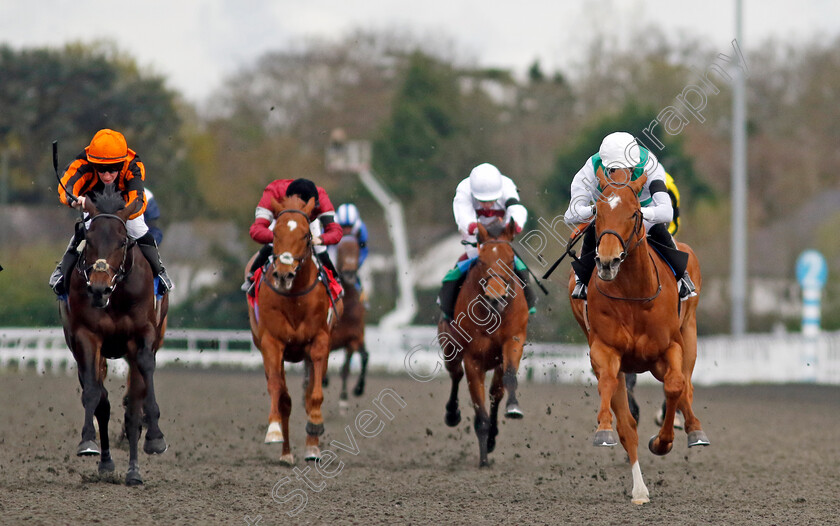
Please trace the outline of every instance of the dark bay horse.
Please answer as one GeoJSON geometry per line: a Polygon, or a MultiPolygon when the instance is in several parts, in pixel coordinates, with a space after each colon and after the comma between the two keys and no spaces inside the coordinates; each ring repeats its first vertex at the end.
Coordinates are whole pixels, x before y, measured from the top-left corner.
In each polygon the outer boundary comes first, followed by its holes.
{"type": "MultiPolygon", "coordinates": [[[[597,238],[596,273],[591,277],[586,300],[571,299],[575,275],[570,275],[569,290],[571,304],[575,317],[588,338],[591,364],[598,383],[600,402],[597,431],[593,443],[597,446],[613,446],[619,443],[612,428],[612,410],[616,415],[618,436],[629,457],[633,481],[632,502],[640,505],[650,501],[638,462],[636,422],[630,411],[625,383],[625,373],[650,371],[654,377],[663,382],[666,399],[666,414],[658,434],[650,439],[649,448],[654,454],[663,455],[672,450],[675,412],[679,408],[685,417],[685,429],[688,434],[688,447],[710,444],[693,409],[693,388],[691,380],[696,358],[696,312],[698,296],[679,301],[677,279],[666,262],[648,245],[638,195],[647,178],[646,174],[631,182],[628,170],[614,170],[609,178],[599,167],[597,177],[602,193],[596,205],[595,228],[597,238]]],[[[688,245],[679,242],[678,247],[689,254],[688,270],[699,294],[702,283],[698,259],[688,245]]]]}
{"type": "Polygon", "coordinates": [[[341,371],[342,385],[339,404],[343,411],[348,407],[347,379],[349,375],[351,360],[354,353],[358,352],[361,359],[361,369],[359,377],[353,392],[355,396],[361,396],[364,392],[368,354],[365,344],[365,320],[366,310],[362,300],[360,291],[356,288],[360,249],[357,237],[350,234],[345,234],[337,245],[337,256],[335,262],[336,269],[339,273],[344,286],[344,310],[337,324],[331,333],[330,346],[331,351],[341,349],[345,349],[345,360],[341,371]]]}
{"type": "MultiPolygon", "coordinates": [[[[272,199],[272,208],[275,218],[273,254],[262,277],[255,309],[249,302],[249,318],[253,341],[262,354],[270,402],[269,425],[265,439],[265,443],[282,443],[281,462],[291,465],[294,461],[289,442],[289,421],[291,402],[286,379],[284,362],[304,362],[310,381],[305,392],[305,408],[307,414],[305,460],[320,460],[319,438],[324,431],[321,407],[323,400],[322,380],[326,372],[329,350],[330,333],[337,320],[326,289],[319,279],[319,270],[313,249],[309,217],[315,205],[314,198],[305,203],[295,195],[278,202],[272,199]]],[[[335,309],[341,314],[342,304],[339,299],[335,309]]]]}
{"type": "Polygon", "coordinates": [[[99,473],[112,472],[116,469],[109,450],[108,425],[110,414],[110,405],[104,383],[106,371],[105,359],[125,358],[129,366],[125,415],[125,426],[130,450],[129,466],[125,480],[127,485],[143,484],[138,462],[138,444],[143,422],[147,427],[143,450],[148,454],[161,454],[168,448],[158,423],[160,414],[154,388],[155,353],[161,344],[164,336],[168,306],[168,294],[156,302],[152,270],[137,246],[128,236],[126,222],[141,204],[127,208],[119,193],[108,190],[85,200],[85,209],[91,217],[82,252],[76,267],[69,276],[67,301],[60,301],[59,306],[66,342],[76,360],[85,414],[81,440],[76,455],[100,455],[99,473]],[[99,427],[101,451],[97,442],[93,420],[95,415],[99,427]]]}
{"type": "Polygon", "coordinates": [[[514,272],[514,253],[511,243],[515,235],[515,224],[511,221],[506,228],[499,224],[486,228],[479,223],[477,236],[478,246],[478,259],[467,275],[455,305],[454,318],[451,322],[442,320],[438,326],[438,341],[444,352],[445,364],[451,378],[451,394],[446,406],[445,423],[451,427],[457,426],[461,418],[458,406],[458,387],[466,369],[469,392],[475,412],[474,428],[479,441],[480,467],[488,466],[487,454],[494,450],[498,427],[498,408],[506,390],[508,394],[505,417],[519,419],[524,416],[516,397],[517,373],[527,335],[528,309],[521,281],[514,272]],[[489,416],[485,404],[485,374],[492,369],[493,375],[490,390],[491,401],[489,416]]]}

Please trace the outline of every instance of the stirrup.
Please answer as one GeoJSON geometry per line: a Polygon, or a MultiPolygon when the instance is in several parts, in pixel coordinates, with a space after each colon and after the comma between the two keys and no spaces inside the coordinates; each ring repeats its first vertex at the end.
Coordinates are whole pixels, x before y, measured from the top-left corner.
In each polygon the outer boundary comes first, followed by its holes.
{"type": "Polygon", "coordinates": [[[576,281],[575,286],[571,295],[572,298],[577,299],[586,299],[587,295],[587,289],[586,285],[581,281],[576,281]]]}
{"type": "Polygon", "coordinates": [[[58,270],[52,274],[49,281],[49,285],[57,296],[62,296],[66,294],[64,284],[64,277],[62,273],[58,270]]]}
{"type": "Polygon", "coordinates": [[[163,295],[165,293],[174,289],[174,285],[164,268],[158,275],[159,281],[158,291],[159,295],[163,295]]]}
{"type": "Polygon", "coordinates": [[[696,289],[687,272],[681,279],[679,291],[680,301],[684,300],[691,297],[697,296],[696,289]]]}

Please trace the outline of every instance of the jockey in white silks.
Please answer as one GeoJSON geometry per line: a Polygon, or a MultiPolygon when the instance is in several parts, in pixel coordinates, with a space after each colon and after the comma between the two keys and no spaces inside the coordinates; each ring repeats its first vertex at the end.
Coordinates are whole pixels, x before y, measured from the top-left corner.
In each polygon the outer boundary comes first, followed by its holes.
{"type": "MultiPolygon", "coordinates": [[[[469,177],[461,181],[457,187],[453,203],[454,217],[466,249],[456,265],[444,278],[438,300],[445,319],[452,319],[456,299],[467,272],[477,257],[476,238],[477,225],[480,223],[485,226],[498,222],[505,226],[511,221],[515,223],[517,233],[521,231],[527,219],[527,209],[519,202],[519,196],[515,183],[508,177],[503,175],[493,164],[484,163],[473,168],[469,177]]],[[[530,313],[535,313],[536,296],[529,284],[529,273],[523,262],[516,257],[514,272],[522,282],[530,313]]]]}

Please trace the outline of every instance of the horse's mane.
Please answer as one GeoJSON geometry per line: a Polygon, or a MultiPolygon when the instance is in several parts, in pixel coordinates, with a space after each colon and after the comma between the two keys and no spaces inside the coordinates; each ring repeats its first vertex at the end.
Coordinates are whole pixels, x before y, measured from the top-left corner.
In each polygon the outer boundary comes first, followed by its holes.
{"type": "Polygon", "coordinates": [[[497,221],[490,224],[486,227],[488,234],[491,238],[497,238],[505,231],[505,225],[501,221],[497,221]]]}
{"type": "Polygon", "coordinates": [[[99,213],[113,214],[126,208],[126,204],[120,192],[115,189],[113,185],[105,185],[104,189],[100,192],[93,193],[92,199],[99,213]]]}

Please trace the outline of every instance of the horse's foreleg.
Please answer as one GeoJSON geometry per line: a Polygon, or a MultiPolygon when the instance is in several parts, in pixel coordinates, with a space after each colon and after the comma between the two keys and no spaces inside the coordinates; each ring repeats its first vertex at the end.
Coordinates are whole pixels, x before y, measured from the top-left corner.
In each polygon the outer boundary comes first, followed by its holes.
{"type": "Polygon", "coordinates": [[[115,471],[115,466],[110,454],[110,448],[108,432],[108,427],[111,407],[108,397],[108,393],[103,384],[101,387],[101,395],[99,403],[96,408],[95,415],[99,425],[101,449],[101,454],[98,468],[100,473],[106,473],[115,471]]]}
{"type": "Polygon", "coordinates": [[[652,453],[659,455],[665,455],[671,450],[674,438],[674,420],[678,402],[685,392],[686,384],[682,369],[683,363],[682,358],[682,346],[677,342],[672,342],[665,354],[665,362],[666,371],[663,378],[666,401],[666,410],[662,425],[658,434],[649,440],[649,448],[652,453]]]}
{"type": "Polygon", "coordinates": [[[489,465],[487,456],[488,452],[488,442],[490,427],[490,419],[485,406],[485,397],[484,386],[485,372],[482,364],[468,355],[464,356],[464,366],[466,371],[469,389],[472,402],[475,412],[475,417],[474,428],[478,439],[480,458],[479,467],[485,467],[489,465]]]}
{"type": "Polygon", "coordinates": [[[80,442],[77,449],[77,456],[100,455],[100,449],[96,441],[96,432],[93,422],[94,415],[101,402],[102,394],[102,386],[99,380],[100,365],[99,342],[87,331],[79,331],[72,348],[77,365],[78,377],[82,390],[81,400],[84,410],[84,418],[80,442]]]}
{"type": "Polygon", "coordinates": [[[265,334],[259,345],[262,355],[270,403],[269,423],[264,443],[284,443],[283,454],[290,453],[284,440],[288,433],[287,429],[282,425],[281,394],[285,389],[285,382],[283,366],[283,360],[284,346],[277,340],[265,334]]]}
{"type": "MultiPolygon", "coordinates": [[[[495,448],[496,438],[498,434],[498,409],[502,399],[503,399],[505,390],[503,366],[495,367],[490,388],[490,427],[487,442],[487,449],[488,453],[492,453],[495,448]]],[[[508,412],[510,409],[510,396],[508,399],[508,412]]]]}
{"type": "Polygon", "coordinates": [[[590,347],[590,358],[593,371],[598,381],[598,388],[600,400],[598,415],[598,429],[593,440],[593,446],[614,446],[619,442],[612,428],[612,414],[610,410],[611,401],[618,387],[618,376],[620,364],[620,358],[615,351],[595,340],[590,347]]]}
{"type": "Polygon", "coordinates": [[[329,332],[321,331],[315,338],[308,352],[312,363],[312,377],[310,381],[310,388],[307,393],[306,408],[308,418],[306,426],[306,439],[305,460],[320,460],[320,437],[324,432],[323,417],[321,408],[324,396],[321,382],[326,372],[329,353],[329,332]]]}
{"type": "Polygon", "coordinates": [[[347,381],[349,376],[352,356],[354,352],[355,343],[349,343],[345,348],[345,359],[341,369],[341,375],[342,385],[340,395],[340,407],[346,407],[348,398],[347,385],[347,381]]]}
{"type": "Polygon", "coordinates": [[[445,422],[448,427],[455,427],[461,422],[461,415],[459,407],[458,396],[459,386],[464,374],[464,370],[461,357],[454,357],[445,361],[445,365],[451,380],[451,384],[450,395],[445,407],[445,422]]]}
{"type": "Polygon", "coordinates": [[[361,368],[358,380],[353,392],[355,396],[359,397],[364,393],[366,378],[366,372],[368,363],[369,355],[364,343],[364,341],[362,341],[358,350],[361,362],[361,368]]]}
{"type": "Polygon", "coordinates": [[[638,444],[637,423],[630,409],[624,373],[619,373],[617,380],[617,388],[611,400],[611,407],[616,416],[616,426],[621,443],[628,455],[631,466],[631,472],[633,483],[631,496],[633,504],[643,504],[649,501],[649,493],[643,479],[638,459],[638,444]]]}
{"type": "Polygon", "coordinates": [[[147,336],[138,349],[137,356],[137,366],[142,377],[144,386],[143,401],[143,410],[147,427],[143,449],[146,454],[163,454],[168,447],[163,434],[159,426],[160,411],[156,399],[154,384],[154,373],[156,368],[155,353],[152,346],[156,336],[152,326],[147,336]]]}
{"type": "Polygon", "coordinates": [[[524,334],[520,336],[515,336],[504,344],[503,353],[503,380],[504,388],[508,394],[505,417],[508,418],[519,419],[523,418],[524,413],[519,406],[516,394],[518,385],[517,374],[523,351],[523,346],[525,338],[524,334]]]}

